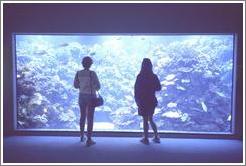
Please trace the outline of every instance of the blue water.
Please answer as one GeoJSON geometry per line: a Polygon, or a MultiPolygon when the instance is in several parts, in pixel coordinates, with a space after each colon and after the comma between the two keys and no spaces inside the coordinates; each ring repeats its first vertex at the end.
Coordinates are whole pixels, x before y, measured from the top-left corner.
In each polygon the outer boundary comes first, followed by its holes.
{"type": "Polygon", "coordinates": [[[72,34],[68,35],[16,35],[16,61],[17,71],[16,75],[17,83],[17,128],[26,129],[46,129],[79,130],[79,124],[78,90],[73,88],[73,81],[76,71],[82,69],[81,60],[84,56],[90,55],[94,61],[92,68],[98,75],[102,87],[100,91],[105,101],[104,106],[96,108],[95,117],[95,130],[111,130],[115,131],[122,130],[142,130],[142,120],[137,114],[137,108],[134,99],[133,87],[143,58],[147,57],[151,59],[154,67],[154,71],[158,76],[161,82],[162,90],[156,94],[159,103],[154,116],[159,130],[194,132],[231,132],[232,122],[232,111],[233,53],[233,35],[136,35],[95,35],[72,34]]]}

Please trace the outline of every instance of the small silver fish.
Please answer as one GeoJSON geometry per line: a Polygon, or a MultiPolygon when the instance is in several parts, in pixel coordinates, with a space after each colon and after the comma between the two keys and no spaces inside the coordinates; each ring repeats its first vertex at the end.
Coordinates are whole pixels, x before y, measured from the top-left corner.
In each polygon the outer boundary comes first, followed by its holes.
{"type": "Polygon", "coordinates": [[[44,50],[38,50],[40,51],[36,51],[35,54],[38,55],[44,55],[48,53],[44,50]]]}
{"type": "Polygon", "coordinates": [[[68,43],[61,43],[63,44],[59,44],[58,47],[65,47],[69,45],[68,43]]]}

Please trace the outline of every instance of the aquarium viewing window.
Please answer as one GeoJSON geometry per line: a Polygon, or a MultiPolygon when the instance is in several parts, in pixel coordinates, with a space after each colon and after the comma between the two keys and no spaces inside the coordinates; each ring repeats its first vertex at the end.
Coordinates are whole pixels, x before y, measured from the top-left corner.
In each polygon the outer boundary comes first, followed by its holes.
{"type": "Polygon", "coordinates": [[[78,105],[78,90],[73,87],[73,80],[77,70],[82,70],[81,59],[85,56],[91,56],[94,62],[91,69],[97,73],[101,84],[100,92],[105,101],[104,105],[95,109],[94,131],[131,132],[142,132],[142,120],[137,113],[137,107],[134,100],[134,85],[136,77],[140,70],[142,60],[146,57],[151,59],[154,71],[159,77],[162,87],[161,91],[156,93],[158,105],[155,110],[154,119],[160,132],[186,133],[233,134],[234,116],[233,103],[234,99],[235,51],[235,34],[95,34],[13,34],[14,68],[14,73],[15,123],[15,130],[26,130],[79,131],[79,123],[80,113],[78,105]]]}

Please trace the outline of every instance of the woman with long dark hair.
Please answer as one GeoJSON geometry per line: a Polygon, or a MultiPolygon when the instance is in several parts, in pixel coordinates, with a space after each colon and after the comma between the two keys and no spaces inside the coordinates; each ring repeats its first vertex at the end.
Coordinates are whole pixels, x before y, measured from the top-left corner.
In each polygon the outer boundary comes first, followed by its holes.
{"type": "Polygon", "coordinates": [[[148,58],[144,58],[142,63],[141,70],[137,77],[134,88],[135,98],[136,103],[138,107],[138,114],[143,117],[143,121],[144,135],[143,139],[141,139],[141,142],[145,144],[149,144],[148,133],[149,126],[148,122],[150,122],[150,124],[154,132],[154,136],[153,141],[157,143],[160,143],[160,139],[157,131],[157,127],[154,121],[153,120],[153,116],[156,105],[157,106],[158,102],[155,95],[155,92],[161,90],[161,87],[160,82],[156,74],[153,73],[151,60],[148,58]]]}
{"type": "Polygon", "coordinates": [[[74,79],[74,87],[79,90],[79,97],[80,117],[80,138],[82,143],[85,140],[84,135],[85,118],[87,117],[87,138],[86,145],[89,146],[95,144],[91,137],[92,136],[93,128],[93,123],[95,107],[93,107],[90,105],[92,98],[96,97],[96,93],[100,88],[100,83],[98,79],[97,74],[93,71],[89,70],[93,62],[91,58],[87,56],[82,59],[82,64],[84,68],[83,70],[77,71],[77,72],[74,79]]]}

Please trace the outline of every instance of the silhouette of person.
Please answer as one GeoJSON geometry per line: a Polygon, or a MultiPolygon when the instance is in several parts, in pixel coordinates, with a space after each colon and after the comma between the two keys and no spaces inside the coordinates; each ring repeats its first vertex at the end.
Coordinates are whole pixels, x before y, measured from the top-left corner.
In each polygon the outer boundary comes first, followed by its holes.
{"type": "Polygon", "coordinates": [[[138,107],[138,114],[143,117],[144,136],[141,140],[141,142],[145,144],[149,144],[148,133],[149,126],[148,121],[149,121],[154,132],[154,136],[153,141],[157,143],[160,143],[160,139],[157,131],[157,127],[153,120],[153,116],[156,105],[157,106],[158,102],[155,95],[155,92],[161,90],[161,87],[160,82],[156,74],[153,73],[151,60],[148,58],[144,58],[142,62],[141,70],[137,77],[135,84],[134,89],[135,100],[138,107]]]}
{"type": "Polygon", "coordinates": [[[85,141],[84,135],[85,119],[87,116],[87,136],[86,145],[89,146],[95,144],[91,137],[92,137],[93,128],[94,114],[95,108],[91,106],[90,107],[90,102],[93,97],[96,97],[96,91],[100,89],[100,83],[98,79],[97,74],[93,71],[89,70],[93,62],[93,60],[88,56],[87,56],[82,59],[82,64],[84,69],[77,72],[74,79],[74,87],[79,90],[79,98],[80,116],[80,138],[81,142],[85,141]]]}

